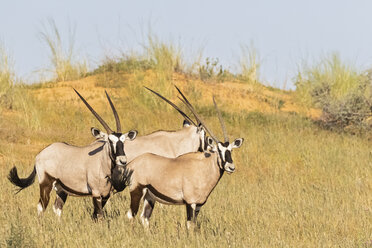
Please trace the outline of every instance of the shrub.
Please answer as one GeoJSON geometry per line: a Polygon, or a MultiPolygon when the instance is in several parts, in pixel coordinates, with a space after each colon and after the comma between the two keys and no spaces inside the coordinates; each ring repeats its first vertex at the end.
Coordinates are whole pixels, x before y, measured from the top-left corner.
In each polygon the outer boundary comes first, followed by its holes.
{"type": "Polygon", "coordinates": [[[312,67],[306,67],[298,73],[296,80],[296,90],[298,98],[305,104],[316,107],[321,108],[323,112],[320,121],[325,127],[333,129],[340,129],[345,131],[350,130],[353,132],[359,132],[365,130],[371,129],[370,117],[372,116],[372,76],[371,72],[363,73],[357,71],[356,69],[341,62],[340,57],[335,54],[312,67]]]}
{"type": "Polygon", "coordinates": [[[144,71],[155,68],[152,62],[146,59],[139,56],[132,55],[128,56],[129,55],[123,55],[123,56],[117,59],[113,58],[109,58],[104,61],[103,64],[93,71],[92,74],[98,74],[108,72],[112,72],[117,73],[121,72],[128,73],[132,73],[136,71],[137,70],[144,71]]]}
{"type": "Polygon", "coordinates": [[[199,67],[198,72],[199,70],[199,76],[201,80],[206,82],[214,80],[221,82],[225,81],[228,78],[233,76],[228,70],[224,69],[222,65],[219,62],[218,58],[211,58],[207,57],[205,61],[205,64],[201,64],[199,67]]]}

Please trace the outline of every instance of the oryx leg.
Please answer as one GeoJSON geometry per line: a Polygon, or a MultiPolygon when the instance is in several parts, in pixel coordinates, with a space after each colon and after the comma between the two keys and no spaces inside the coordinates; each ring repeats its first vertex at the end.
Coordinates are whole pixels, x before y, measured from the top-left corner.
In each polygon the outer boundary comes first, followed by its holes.
{"type": "Polygon", "coordinates": [[[143,210],[141,216],[141,220],[143,225],[147,228],[149,225],[149,218],[151,217],[153,209],[154,209],[155,204],[155,200],[152,198],[147,189],[146,188],[146,192],[144,198],[144,203],[143,210]]]}
{"type": "Polygon", "coordinates": [[[130,192],[131,200],[130,209],[127,213],[128,220],[129,219],[133,219],[135,216],[137,214],[140,203],[140,201],[143,195],[143,187],[136,187],[130,192]]]}
{"type": "Polygon", "coordinates": [[[102,220],[103,218],[102,202],[102,198],[100,197],[93,197],[93,202],[94,208],[93,219],[98,220],[102,220]]]}
{"type": "Polygon", "coordinates": [[[187,220],[187,228],[189,229],[191,227],[195,227],[196,224],[196,220],[198,215],[200,211],[201,205],[198,205],[194,203],[195,204],[186,204],[187,220]]]}
{"type": "Polygon", "coordinates": [[[57,191],[56,195],[56,199],[53,206],[53,210],[58,217],[60,217],[61,216],[63,207],[67,199],[68,194],[63,191],[57,191]]]}
{"type": "Polygon", "coordinates": [[[102,209],[103,209],[107,202],[110,196],[110,194],[106,195],[108,196],[102,197],[102,209]]]}
{"type": "Polygon", "coordinates": [[[39,184],[40,192],[40,197],[39,202],[37,206],[38,214],[39,216],[44,212],[48,205],[50,198],[50,193],[52,189],[53,185],[53,179],[46,175],[44,176],[43,181],[39,184]]]}

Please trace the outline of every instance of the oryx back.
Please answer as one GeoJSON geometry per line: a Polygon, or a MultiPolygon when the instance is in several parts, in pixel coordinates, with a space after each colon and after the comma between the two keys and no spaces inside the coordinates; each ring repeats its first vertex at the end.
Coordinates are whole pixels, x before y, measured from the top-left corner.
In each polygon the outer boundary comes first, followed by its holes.
{"type": "Polygon", "coordinates": [[[205,131],[198,130],[197,126],[189,125],[184,127],[180,130],[174,131],[158,131],[145,136],[141,136],[132,141],[127,142],[125,147],[125,151],[127,155],[128,162],[141,155],[147,153],[151,153],[162,156],[170,158],[174,158],[186,153],[198,151],[201,142],[201,138],[204,138],[204,133],[199,133],[205,131]]]}

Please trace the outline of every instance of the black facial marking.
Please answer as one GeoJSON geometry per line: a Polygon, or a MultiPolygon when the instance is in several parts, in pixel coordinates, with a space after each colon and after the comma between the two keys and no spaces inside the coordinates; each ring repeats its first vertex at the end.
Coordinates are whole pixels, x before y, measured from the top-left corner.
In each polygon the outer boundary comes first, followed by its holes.
{"type": "Polygon", "coordinates": [[[111,134],[115,136],[119,139],[118,140],[116,143],[115,152],[114,151],[113,142],[109,139],[112,152],[113,156],[113,159],[116,159],[117,156],[125,156],[124,148],[124,144],[120,139],[120,137],[123,135],[120,133],[113,133],[111,134]]]}
{"type": "Polygon", "coordinates": [[[204,152],[205,157],[207,158],[211,156],[211,154],[206,152],[205,154],[204,152]]]}
{"type": "MultiPolygon", "coordinates": [[[[218,152],[221,159],[221,165],[223,169],[226,163],[233,163],[231,155],[231,151],[228,149],[225,150],[224,159],[223,161],[222,156],[222,152],[218,147],[218,152]]],[[[224,142],[226,143],[220,143],[222,146],[227,148],[229,146],[229,142],[224,142]]]]}
{"type": "Polygon", "coordinates": [[[208,147],[209,143],[208,145],[208,138],[209,137],[205,136],[204,143],[204,151],[206,151],[208,147]]]}
{"type": "Polygon", "coordinates": [[[124,144],[123,142],[119,140],[116,144],[116,156],[125,156],[124,148],[124,144]]]}
{"type": "Polygon", "coordinates": [[[218,153],[221,160],[221,165],[223,169],[226,163],[222,158],[222,153],[220,149],[218,147],[217,149],[218,153]]]}
{"type": "Polygon", "coordinates": [[[225,161],[229,163],[233,163],[231,155],[231,151],[230,150],[226,150],[225,155],[225,161]]]}

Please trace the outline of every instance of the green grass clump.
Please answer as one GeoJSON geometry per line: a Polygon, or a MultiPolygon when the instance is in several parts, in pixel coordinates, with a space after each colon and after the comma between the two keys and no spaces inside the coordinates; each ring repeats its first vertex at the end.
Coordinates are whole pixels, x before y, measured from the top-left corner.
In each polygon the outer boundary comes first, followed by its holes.
{"type": "Polygon", "coordinates": [[[314,106],[322,109],[323,113],[321,120],[324,125],[329,128],[335,129],[359,131],[368,130],[372,128],[372,123],[370,123],[369,118],[372,117],[372,80],[371,73],[364,73],[360,72],[353,67],[341,62],[340,57],[334,54],[312,67],[305,66],[298,74],[296,80],[296,93],[299,101],[309,106],[314,106]]]}

